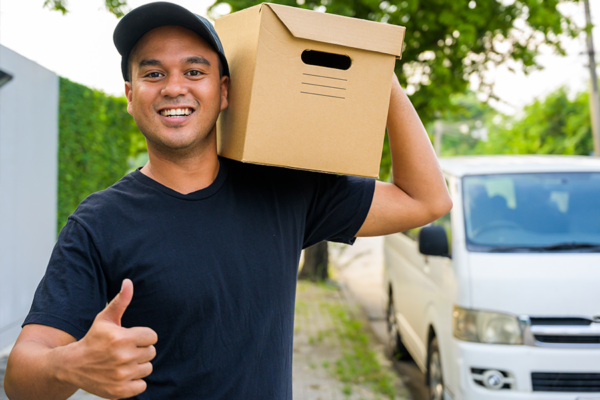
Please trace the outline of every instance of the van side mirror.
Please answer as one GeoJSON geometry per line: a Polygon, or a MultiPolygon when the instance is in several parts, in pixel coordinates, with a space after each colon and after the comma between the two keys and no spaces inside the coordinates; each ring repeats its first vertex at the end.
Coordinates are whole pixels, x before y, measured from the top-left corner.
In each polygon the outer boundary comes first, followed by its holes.
{"type": "Polygon", "coordinates": [[[445,229],[441,226],[426,226],[421,229],[419,233],[419,250],[423,255],[436,256],[450,257],[449,252],[447,235],[445,229]]]}

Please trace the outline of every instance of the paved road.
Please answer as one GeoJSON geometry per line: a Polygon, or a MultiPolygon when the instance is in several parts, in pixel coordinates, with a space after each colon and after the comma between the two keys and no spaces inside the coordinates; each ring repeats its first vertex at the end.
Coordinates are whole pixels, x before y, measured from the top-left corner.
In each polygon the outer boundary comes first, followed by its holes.
{"type": "MultiPolygon", "coordinates": [[[[368,318],[372,329],[382,344],[386,344],[388,339],[384,308],[383,269],[383,237],[373,237],[369,238],[358,238],[353,246],[340,245],[336,244],[330,245],[330,251],[332,260],[338,268],[341,277],[355,301],[362,307],[368,318]]],[[[427,400],[429,392],[425,384],[425,377],[416,364],[412,361],[395,361],[394,366],[402,378],[406,386],[415,400],[427,400]]]]}
{"type": "MultiPolygon", "coordinates": [[[[352,313],[355,308],[347,300],[345,292],[317,285],[299,282],[296,300],[296,311],[294,331],[293,386],[293,400],[374,400],[381,399],[387,396],[376,393],[371,385],[366,382],[345,385],[334,377],[337,363],[344,356],[346,343],[341,341],[338,332],[340,321],[336,312],[331,311],[337,307],[342,307],[352,313]]],[[[384,355],[384,346],[378,343],[376,338],[370,335],[368,347],[378,353],[382,367],[388,370],[397,394],[395,400],[414,400],[410,395],[402,379],[394,376],[391,365],[384,355]]]]}

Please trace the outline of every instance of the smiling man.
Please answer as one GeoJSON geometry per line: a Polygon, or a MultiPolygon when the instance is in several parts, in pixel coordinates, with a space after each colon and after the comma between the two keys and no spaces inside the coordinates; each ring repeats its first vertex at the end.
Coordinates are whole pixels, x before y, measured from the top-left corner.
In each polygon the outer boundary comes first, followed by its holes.
{"type": "Polygon", "coordinates": [[[383,235],[426,224],[450,211],[451,203],[429,138],[408,99],[394,78],[387,124],[393,161],[394,183],[239,163],[217,156],[215,123],[220,112],[228,106],[227,94],[230,81],[228,65],[217,34],[207,20],[171,3],[153,3],[137,8],[125,16],[115,29],[114,40],[120,54],[129,110],[146,139],[150,161],[106,190],[93,194],[81,203],[62,230],[19,337],[10,356],[4,386],[10,399],[66,399],[79,388],[106,398],[169,399],[291,399],[293,322],[297,268],[301,249],[325,240],[352,243],[356,236],[383,235]]]}

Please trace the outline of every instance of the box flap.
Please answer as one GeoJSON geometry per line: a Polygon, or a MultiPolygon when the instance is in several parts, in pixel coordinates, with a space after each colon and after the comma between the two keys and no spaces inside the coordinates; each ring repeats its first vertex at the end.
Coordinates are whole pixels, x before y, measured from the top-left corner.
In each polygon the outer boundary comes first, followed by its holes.
{"type": "Polygon", "coordinates": [[[403,43],[405,27],[329,14],[293,7],[269,3],[262,4],[269,7],[289,30],[294,37],[371,51],[393,55],[400,58],[403,43]]]}

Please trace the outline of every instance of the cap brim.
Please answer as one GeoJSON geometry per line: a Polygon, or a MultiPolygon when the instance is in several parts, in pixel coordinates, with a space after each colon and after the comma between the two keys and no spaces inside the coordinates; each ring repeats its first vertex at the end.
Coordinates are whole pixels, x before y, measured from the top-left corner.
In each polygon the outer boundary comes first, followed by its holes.
{"type": "Polygon", "coordinates": [[[229,75],[228,66],[220,45],[216,41],[209,29],[199,17],[185,8],[173,3],[163,2],[156,2],[140,6],[127,14],[120,20],[113,34],[113,40],[116,47],[122,58],[122,70],[124,79],[128,81],[128,57],[137,42],[148,32],[158,27],[168,25],[178,25],[192,30],[208,42],[218,54],[222,62],[225,75],[229,75]]]}

